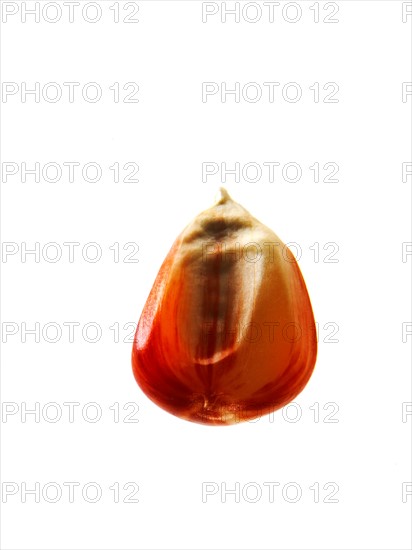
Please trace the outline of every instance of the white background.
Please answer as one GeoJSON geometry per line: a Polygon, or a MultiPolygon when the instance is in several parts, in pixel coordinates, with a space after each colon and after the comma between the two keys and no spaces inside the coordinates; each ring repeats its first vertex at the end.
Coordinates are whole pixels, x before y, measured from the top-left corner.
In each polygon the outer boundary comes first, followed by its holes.
{"type": "Polygon", "coordinates": [[[95,162],[102,166],[102,180],[92,184],[77,176],[72,184],[65,174],[58,183],[21,181],[20,172],[2,183],[2,241],[17,243],[18,253],[3,257],[2,322],[19,328],[2,346],[2,399],[18,412],[2,417],[2,481],[20,488],[2,504],[1,544],[3,549],[251,549],[410,549],[410,496],[402,500],[402,483],[410,483],[410,415],[402,418],[402,403],[410,402],[409,336],[402,342],[402,323],[410,322],[409,296],[410,255],[402,263],[402,242],[410,241],[410,176],[402,182],[402,163],[410,162],[409,125],[412,95],[402,102],[402,82],[410,82],[411,15],[402,23],[402,1],[339,1],[338,24],[322,22],[331,9],[320,2],[320,23],[314,23],[313,2],[300,2],[301,19],[292,24],[282,17],[283,3],[275,9],[275,22],[269,23],[267,9],[257,23],[221,21],[221,11],[202,23],[202,1],[139,1],[138,23],[122,23],[126,13],[120,1],[120,23],[113,23],[113,2],[100,1],[102,19],[91,25],[77,11],[71,24],[66,13],[57,23],[22,21],[20,11],[2,24],[2,80],[33,88],[35,82],[97,82],[104,90],[98,103],[85,102],[77,87],[74,103],[68,101],[67,89],[56,104],[30,96],[22,103],[20,92],[2,99],[2,163],[95,162]],[[285,182],[279,169],[274,181],[236,182],[228,175],[226,186],[232,196],[285,241],[298,243],[302,252],[300,262],[320,329],[318,363],[309,384],[289,410],[233,427],[212,427],[193,424],[171,416],[150,402],[134,381],[130,363],[131,347],[124,324],[137,321],[157,272],[175,237],[196,214],[211,205],[220,182],[220,173],[202,182],[202,163],[297,162],[303,170],[300,182],[285,182]],[[280,81],[273,104],[264,95],[258,103],[221,101],[218,94],[202,102],[202,82],[259,83],[280,81]],[[24,481],[28,488],[52,482],[63,488],[61,500],[53,504],[29,494],[23,503],[21,489],[24,481]],[[30,247],[58,242],[64,255],[55,263],[20,254],[25,242],[30,247]],[[22,322],[29,328],[57,322],[64,332],[56,344],[30,334],[22,343],[22,322]],[[139,183],[113,182],[112,164],[137,162],[139,183]],[[338,163],[338,183],[313,182],[312,164],[338,163]],[[138,503],[122,502],[128,491],[122,490],[117,504],[110,486],[136,482],[138,503]],[[100,244],[103,259],[93,264],[81,257],[82,246],[92,241],[100,244]],[[103,337],[93,345],[82,338],[81,327],[91,322],[100,324],[103,337]],[[81,487],[91,481],[101,486],[102,498],[93,504],[82,498],[81,487]],[[280,91],[287,82],[298,82],[303,97],[295,103],[284,100],[280,91]],[[82,417],[82,407],[91,401],[101,406],[102,418],[93,424],[82,417]],[[123,85],[129,81],[139,84],[138,103],[122,103],[123,85]],[[339,84],[338,103],[323,103],[322,86],[329,81],[339,84]],[[60,404],[62,419],[52,424],[41,411],[50,401],[60,404]],[[323,246],[330,241],[338,244],[337,263],[325,263],[323,246]],[[139,422],[125,423],[124,403],[137,403],[139,422]],[[127,242],[138,243],[137,263],[123,263],[127,242]],[[327,482],[339,486],[335,503],[325,502],[327,482]],[[326,322],[338,324],[337,342],[327,342],[326,322]],[[288,482],[300,486],[301,499],[293,504],[293,487],[282,497],[282,490],[288,482]],[[40,418],[20,415],[25,403],[32,408],[40,402],[40,418]],[[202,483],[212,483],[219,491],[202,502],[202,483]],[[240,485],[239,503],[231,493],[223,503],[224,482],[229,489],[240,485]],[[64,482],[81,483],[70,504],[64,482]],[[325,422],[327,403],[336,403],[335,422],[325,422]],[[65,322],[81,323],[71,344],[65,322]],[[120,82],[121,102],[114,102],[110,85],[120,82]],[[70,263],[65,242],[80,242],[70,263]],[[78,402],[73,423],[69,422],[67,402],[78,402]],[[314,102],[313,82],[321,83],[321,101],[314,102]],[[271,503],[266,482],[279,482],[271,503]],[[120,245],[120,262],[113,262],[112,244],[120,245]],[[120,403],[120,422],[114,422],[113,403],[120,403]],[[114,342],[113,324],[120,323],[120,342],[114,342]],[[320,484],[320,502],[314,502],[313,485],[320,484]],[[312,245],[320,245],[320,261],[315,263],[312,245]],[[253,504],[254,487],[263,490],[260,500],[253,504]],[[297,410],[302,417],[296,422],[289,421],[297,410]],[[244,484],[255,484],[244,494],[244,484]]]}

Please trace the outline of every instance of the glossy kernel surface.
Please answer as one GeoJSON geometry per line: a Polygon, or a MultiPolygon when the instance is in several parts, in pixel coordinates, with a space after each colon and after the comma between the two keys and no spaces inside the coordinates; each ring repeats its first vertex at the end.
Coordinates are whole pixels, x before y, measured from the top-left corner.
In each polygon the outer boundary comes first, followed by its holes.
{"type": "Polygon", "coordinates": [[[133,373],[140,387],[151,400],[168,412],[189,421],[215,425],[233,424],[259,417],[282,407],[295,398],[308,382],[315,365],[317,349],[315,324],[309,296],[301,273],[295,258],[274,232],[254,218],[247,210],[231,199],[225,190],[221,190],[221,197],[214,206],[198,215],[178,236],[159,271],[138,323],[132,353],[133,373]]]}

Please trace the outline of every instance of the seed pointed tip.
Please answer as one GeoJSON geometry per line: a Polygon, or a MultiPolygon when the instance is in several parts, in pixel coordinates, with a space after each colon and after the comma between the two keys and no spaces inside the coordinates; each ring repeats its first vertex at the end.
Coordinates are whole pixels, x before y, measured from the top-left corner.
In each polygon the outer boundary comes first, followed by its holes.
{"type": "Polygon", "coordinates": [[[226,203],[227,201],[231,201],[232,199],[227,191],[224,187],[220,187],[216,199],[217,202],[216,203],[217,205],[226,203]]]}

